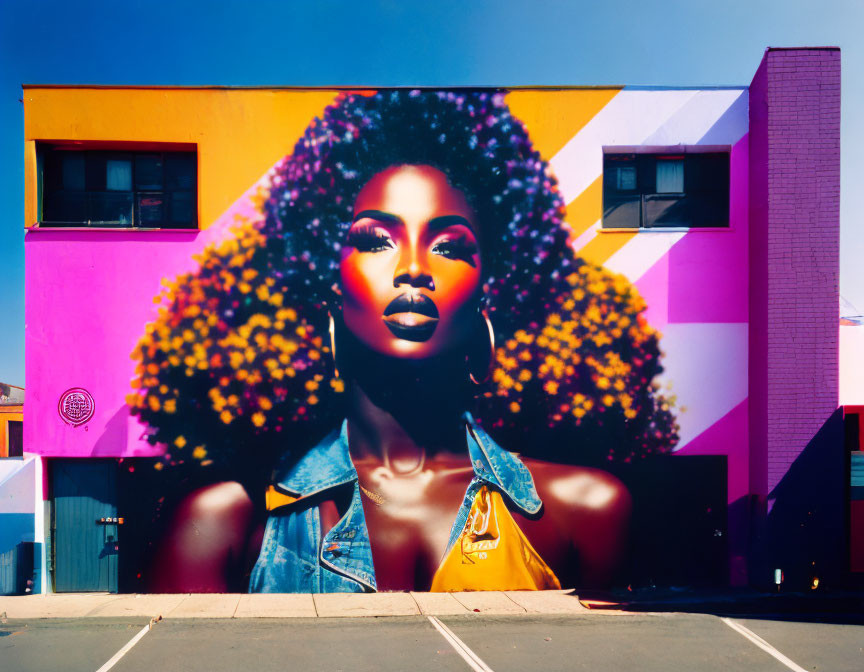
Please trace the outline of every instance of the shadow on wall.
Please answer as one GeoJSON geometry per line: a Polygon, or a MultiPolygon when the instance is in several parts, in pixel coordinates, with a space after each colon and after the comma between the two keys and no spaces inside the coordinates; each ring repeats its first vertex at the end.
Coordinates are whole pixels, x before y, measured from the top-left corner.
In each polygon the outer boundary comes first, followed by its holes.
{"type": "Polygon", "coordinates": [[[752,583],[759,585],[773,584],[775,568],[783,569],[785,589],[792,590],[808,590],[817,577],[821,588],[840,588],[848,579],[847,544],[847,501],[848,489],[842,413],[839,408],[825,422],[768,497],[769,511],[761,541],[757,540],[756,558],[764,558],[752,583]]]}
{"type": "Polygon", "coordinates": [[[128,435],[129,407],[124,404],[117,410],[106,424],[104,431],[91,450],[90,457],[115,457],[125,452],[128,435]]]}

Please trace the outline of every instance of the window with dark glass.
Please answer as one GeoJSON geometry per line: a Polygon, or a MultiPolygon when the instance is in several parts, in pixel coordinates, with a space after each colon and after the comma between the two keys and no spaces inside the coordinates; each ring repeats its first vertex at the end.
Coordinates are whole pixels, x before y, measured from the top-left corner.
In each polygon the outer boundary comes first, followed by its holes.
{"type": "Polygon", "coordinates": [[[75,227],[193,228],[197,227],[197,162],[195,152],[135,152],[70,150],[65,148],[45,148],[41,153],[41,201],[40,226],[75,227]]]}
{"type": "Polygon", "coordinates": [[[8,457],[23,457],[23,421],[10,421],[9,420],[7,425],[8,433],[8,457]]]}
{"type": "Polygon", "coordinates": [[[624,228],[628,229],[655,228],[729,227],[729,154],[725,152],[675,154],[605,153],[603,169],[603,228],[624,228]]]}

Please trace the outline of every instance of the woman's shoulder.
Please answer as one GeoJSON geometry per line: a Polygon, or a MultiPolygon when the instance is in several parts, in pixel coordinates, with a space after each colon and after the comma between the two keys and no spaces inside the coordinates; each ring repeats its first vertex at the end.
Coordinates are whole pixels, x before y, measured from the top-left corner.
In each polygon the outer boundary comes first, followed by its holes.
{"type": "Polygon", "coordinates": [[[521,458],[532,474],[539,495],[547,507],[563,508],[585,512],[607,513],[627,517],[631,507],[631,497],[629,491],[623,482],[613,474],[598,468],[560,464],[532,458],[521,458]]]}
{"type": "Polygon", "coordinates": [[[206,518],[214,516],[221,517],[228,514],[240,514],[251,512],[253,507],[253,502],[243,485],[236,481],[222,481],[198,488],[187,495],[181,501],[178,511],[197,518],[206,518]]]}
{"type": "Polygon", "coordinates": [[[227,481],[211,484],[194,490],[179,502],[170,518],[166,532],[159,544],[152,569],[154,589],[170,592],[219,592],[229,588],[226,573],[227,564],[243,556],[254,514],[254,503],[240,482],[227,481]]]}

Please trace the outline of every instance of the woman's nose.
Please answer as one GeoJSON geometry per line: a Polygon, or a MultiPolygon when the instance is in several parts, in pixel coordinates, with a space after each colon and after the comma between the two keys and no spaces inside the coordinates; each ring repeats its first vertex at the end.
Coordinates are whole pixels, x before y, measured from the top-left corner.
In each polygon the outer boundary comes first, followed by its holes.
{"type": "Polygon", "coordinates": [[[412,259],[407,266],[403,266],[397,270],[394,276],[394,287],[398,288],[399,286],[404,284],[414,288],[425,288],[431,291],[435,290],[434,280],[431,275],[420,265],[416,259],[412,259]]]}

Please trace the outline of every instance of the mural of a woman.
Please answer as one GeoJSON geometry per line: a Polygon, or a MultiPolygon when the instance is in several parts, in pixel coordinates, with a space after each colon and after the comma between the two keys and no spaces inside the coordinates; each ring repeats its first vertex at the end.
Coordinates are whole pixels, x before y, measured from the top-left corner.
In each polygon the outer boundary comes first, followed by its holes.
{"type": "Polygon", "coordinates": [[[292,154],[273,171],[263,221],[240,231],[237,238],[205,254],[199,272],[179,278],[135,353],[142,362],[132,409],[154,430],[150,440],[171,446],[167,463],[182,461],[184,452],[219,475],[179,504],[152,569],[154,590],[229,590],[247,586],[260,592],[353,592],[376,590],[497,590],[606,585],[624,559],[631,502],[626,488],[606,470],[518,456],[499,446],[486,430],[494,431],[521,452],[572,463],[574,450],[621,459],[666,450],[675,443],[674,419],[651,381],[659,370],[657,338],[641,317],[644,306],[628,281],[586,264],[571,252],[555,180],[498,91],[391,91],[343,95],[308,127],[292,154]],[[276,464],[266,483],[258,477],[276,464]]]}

